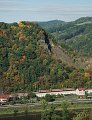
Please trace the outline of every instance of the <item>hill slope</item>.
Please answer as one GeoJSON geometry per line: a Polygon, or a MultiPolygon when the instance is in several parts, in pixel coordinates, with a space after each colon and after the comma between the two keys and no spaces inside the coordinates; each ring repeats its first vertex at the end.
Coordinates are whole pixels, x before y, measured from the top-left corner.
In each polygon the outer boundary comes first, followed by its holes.
{"type": "Polygon", "coordinates": [[[91,87],[90,75],[86,77],[85,76],[85,71],[82,71],[71,66],[66,65],[68,64],[67,60],[63,65],[62,60],[63,62],[68,58],[64,58],[67,57],[63,52],[61,55],[61,49],[56,46],[57,45],[51,47],[52,41],[53,41],[51,36],[42,29],[39,25],[35,23],[25,22],[22,21],[18,23],[7,24],[2,22],[0,24],[0,74],[0,87],[5,90],[11,91],[36,90],[40,88],[41,89],[59,88],[64,87],[75,87],[80,86],[87,87],[91,87]],[[55,55],[59,55],[57,57],[59,58],[55,59],[55,55]],[[64,55],[63,58],[62,56],[61,58],[62,54],[64,55]],[[75,82],[72,81],[74,80],[75,82]]]}
{"type": "Polygon", "coordinates": [[[49,31],[48,29],[46,29],[43,25],[43,29],[44,28],[53,34],[56,39],[56,43],[57,41],[60,45],[60,43],[64,44],[61,46],[64,47],[68,49],[69,50],[70,49],[78,51],[81,54],[86,56],[90,56],[88,57],[92,56],[92,17],[83,17],[85,18],[81,18],[73,22],[69,22],[61,25],[57,27],[56,28],[52,26],[53,32],[50,27],[49,31]],[[56,30],[57,28],[57,32],[56,30]],[[68,48],[69,46],[69,49],[68,48]]]}
{"type": "Polygon", "coordinates": [[[64,24],[65,24],[65,22],[60,20],[51,20],[53,21],[42,22],[38,22],[39,25],[46,30],[50,32],[52,32],[57,31],[59,27],[60,26],[64,24]],[[53,30],[54,30],[55,31],[53,31],[53,30]]]}

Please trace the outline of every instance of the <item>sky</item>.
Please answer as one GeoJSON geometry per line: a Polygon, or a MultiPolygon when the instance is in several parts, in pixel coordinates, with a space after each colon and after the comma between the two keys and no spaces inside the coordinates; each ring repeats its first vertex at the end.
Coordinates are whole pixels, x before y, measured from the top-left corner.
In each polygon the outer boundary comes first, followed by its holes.
{"type": "Polygon", "coordinates": [[[66,21],[73,21],[81,17],[88,17],[86,16],[92,17],[92,0],[0,0],[0,21],[11,23],[12,22],[17,22],[22,20],[23,21],[42,21],[57,20],[55,19],[66,21]]]}

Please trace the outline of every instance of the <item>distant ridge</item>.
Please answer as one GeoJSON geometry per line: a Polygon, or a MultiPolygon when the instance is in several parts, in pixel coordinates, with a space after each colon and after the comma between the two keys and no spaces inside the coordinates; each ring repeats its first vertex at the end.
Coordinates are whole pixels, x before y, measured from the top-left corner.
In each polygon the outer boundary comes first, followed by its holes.
{"type": "Polygon", "coordinates": [[[56,42],[60,43],[59,44],[60,46],[63,41],[63,44],[66,44],[62,46],[65,47],[63,46],[67,47],[65,49],[68,47],[70,48],[66,50],[70,50],[69,49],[75,50],[81,54],[85,56],[89,56],[89,57],[91,56],[92,58],[92,17],[83,17],[81,18],[80,18],[74,21],[70,22],[62,22],[62,20],[60,25],[60,21],[56,21],[58,20],[54,21],[56,22],[56,24],[52,24],[54,23],[53,20],[51,25],[51,21],[49,26],[47,21],[47,24],[45,21],[45,25],[43,24],[40,25],[49,32],[56,38],[56,42]]]}
{"type": "Polygon", "coordinates": [[[67,23],[61,20],[51,20],[53,21],[40,22],[38,22],[39,25],[48,31],[53,29],[53,28],[57,30],[57,28],[63,24],[67,23]]]}

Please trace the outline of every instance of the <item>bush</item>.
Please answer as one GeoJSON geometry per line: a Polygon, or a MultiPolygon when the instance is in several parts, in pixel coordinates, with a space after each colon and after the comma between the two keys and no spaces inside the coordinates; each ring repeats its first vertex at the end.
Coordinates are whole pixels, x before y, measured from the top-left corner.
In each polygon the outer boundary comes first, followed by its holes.
{"type": "Polygon", "coordinates": [[[36,97],[36,94],[32,92],[30,92],[27,97],[29,98],[27,99],[34,98],[36,97]]]}
{"type": "Polygon", "coordinates": [[[47,94],[46,93],[45,99],[47,102],[51,102],[55,101],[55,97],[53,95],[47,94]]]}
{"type": "Polygon", "coordinates": [[[18,112],[18,110],[16,108],[14,111],[14,116],[16,116],[18,112]]]}

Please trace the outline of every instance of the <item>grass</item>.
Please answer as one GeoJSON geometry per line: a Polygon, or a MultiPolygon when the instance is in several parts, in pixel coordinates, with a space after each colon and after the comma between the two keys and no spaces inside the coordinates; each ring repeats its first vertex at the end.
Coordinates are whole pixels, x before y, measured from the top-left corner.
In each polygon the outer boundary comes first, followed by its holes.
{"type": "MultiPolygon", "coordinates": [[[[37,105],[33,106],[29,105],[31,106],[27,105],[21,105],[23,106],[15,107],[16,106],[13,107],[9,106],[8,108],[2,107],[0,109],[0,115],[4,115],[7,114],[5,115],[9,114],[14,115],[15,111],[17,111],[17,113],[21,113],[30,112],[41,112],[42,110],[41,105],[37,105]]],[[[86,109],[84,110],[88,109],[92,109],[92,104],[75,104],[71,105],[70,103],[69,108],[70,110],[74,110],[72,109],[77,110],[79,110],[77,109],[81,110],[84,109],[82,110],[86,109]]],[[[56,110],[62,110],[61,106],[59,105],[61,104],[54,104],[56,108],[56,110]]],[[[49,103],[49,107],[51,104],[53,103],[49,103]]]]}

